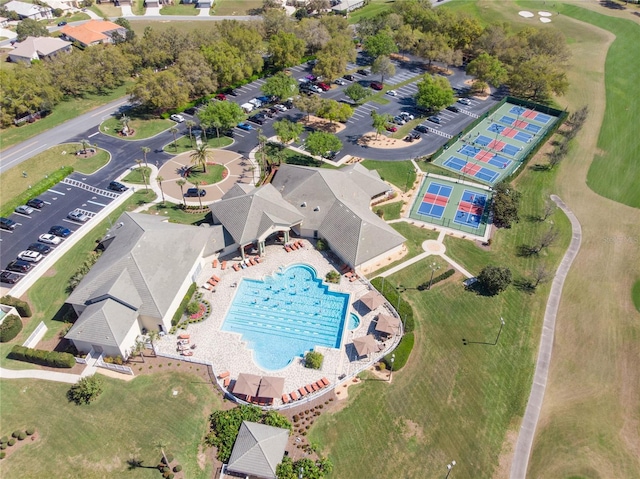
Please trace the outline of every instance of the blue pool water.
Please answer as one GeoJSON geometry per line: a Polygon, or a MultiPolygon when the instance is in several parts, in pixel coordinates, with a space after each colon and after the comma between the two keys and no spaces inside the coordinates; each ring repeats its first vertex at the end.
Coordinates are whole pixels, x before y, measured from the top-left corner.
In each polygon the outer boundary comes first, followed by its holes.
{"type": "Polygon", "coordinates": [[[268,276],[263,280],[243,279],[237,289],[235,296],[222,326],[223,331],[240,333],[243,339],[253,351],[254,361],[262,368],[268,370],[276,370],[284,368],[296,357],[300,357],[316,346],[340,348],[349,302],[349,295],[345,293],[333,292],[317,278],[315,269],[306,264],[297,264],[268,276]]]}
{"type": "Polygon", "coordinates": [[[355,314],[350,312],[348,326],[348,330],[351,331],[357,329],[360,325],[360,318],[355,314]]]}

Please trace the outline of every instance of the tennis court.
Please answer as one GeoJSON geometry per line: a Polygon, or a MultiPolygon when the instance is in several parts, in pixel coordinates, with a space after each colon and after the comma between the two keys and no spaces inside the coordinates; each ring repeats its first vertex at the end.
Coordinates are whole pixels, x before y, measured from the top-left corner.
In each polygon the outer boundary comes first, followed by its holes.
{"type": "Polygon", "coordinates": [[[497,123],[491,123],[487,129],[487,131],[493,132],[505,137],[514,139],[520,141],[524,143],[528,143],[534,137],[531,134],[523,132],[511,127],[507,127],[500,125],[497,123]]]}
{"type": "Polygon", "coordinates": [[[436,182],[431,182],[428,186],[418,210],[418,214],[440,219],[443,215],[453,188],[436,182]]]}
{"type": "Polygon", "coordinates": [[[536,134],[542,129],[542,127],[526,121],[517,119],[506,115],[500,118],[499,122],[504,123],[510,126],[513,126],[519,129],[525,130],[530,132],[536,134]]]}
{"type": "MultiPolygon", "coordinates": [[[[470,158],[487,163],[501,169],[507,168],[512,162],[512,161],[493,152],[469,145],[465,145],[457,151],[457,152],[470,158]]],[[[500,142],[503,148],[506,144],[500,142]]],[[[488,147],[491,148],[491,142],[488,147]]]]}
{"type": "Polygon", "coordinates": [[[554,117],[549,115],[537,112],[533,110],[518,106],[513,106],[508,112],[514,114],[545,124],[550,122],[554,117]]]}
{"type": "Polygon", "coordinates": [[[444,161],[443,166],[453,170],[458,171],[466,175],[474,177],[486,182],[493,183],[500,174],[489,169],[472,163],[454,156],[450,156],[447,160],[444,161]]]}
{"type": "Polygon", "coordinates": [[[487,195],[478,193],[465,189],[462,194],[460,202],[458,204],[456,214],[454,220],[455,223],[466,225],[477,229],[481,222],[487,202],[487,195]]]}

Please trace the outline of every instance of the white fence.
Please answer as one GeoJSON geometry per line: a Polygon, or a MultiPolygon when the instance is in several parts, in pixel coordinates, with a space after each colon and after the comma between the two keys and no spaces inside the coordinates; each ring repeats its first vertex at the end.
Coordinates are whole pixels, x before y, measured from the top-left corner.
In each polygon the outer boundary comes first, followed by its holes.
{"type": "Polygon", "coordinates": [[[46,325],[41,321],[34,331],[30,335],[27,339],[22,346],[26,347],[31,348],[35,347],[42,338],[48,329],[46,325]]]}
{"type": "Polygon", "coordinates": [[[97,360],[95,364],[99,367],[110,370],[125,374],[134,375],[133,371],[130,367],[109,363],[105,363],[102,359],[102,354],[97,360]]]}

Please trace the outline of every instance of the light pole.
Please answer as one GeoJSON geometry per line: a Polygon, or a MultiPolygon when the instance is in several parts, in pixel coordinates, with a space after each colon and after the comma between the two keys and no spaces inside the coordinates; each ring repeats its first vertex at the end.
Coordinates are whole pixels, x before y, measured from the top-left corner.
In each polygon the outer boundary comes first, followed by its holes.
{"type": "Polygon", "coordinates": [[[391,382],[392,376],[393,366],[395,359],[395,354],[392,354],[390,361],[390,369],[388,381],[391,382]]]}
{"type": "Polygon", "coordinates": [[[433,278],[435,271],[436,271],[441,268],[440,267],[437,263],[434,262],[429,266],[431,270],[431,275],[429,283],[427,290],[430,290],[432,283],[433,278]]]}
{"type": "Polygon", "coordinates": [[[481,344],[494,346],[497,345],[501,332],[505,324],[505,322],[503,318],[501,316],[500,320],[501,324],[496,338],[494,342],[493,343],[485,342],[467,341],[467,340],[463,338],[462,340],[464,345],[473,344],[481,344]]]}
{"type": "Polygon", "coordinates": [[[299,473],[298,477],[299,479],[303,479],[304,470],[303,467],[300,467],[299,469],[299,473]]]}
{"type": "Polygon", "coordinates": [[[456,464],[456,461],[454,460],[452,461],[447,466],[447,473],[445,477],[445,479],[448,479],[451,472],[453,468],[456,464]]]}

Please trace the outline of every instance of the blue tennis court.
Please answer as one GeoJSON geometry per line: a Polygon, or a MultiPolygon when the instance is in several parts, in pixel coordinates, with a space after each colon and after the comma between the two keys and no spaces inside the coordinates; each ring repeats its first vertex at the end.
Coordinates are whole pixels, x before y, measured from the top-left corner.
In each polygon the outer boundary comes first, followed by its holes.
{"type": "Polygon", "coordinates": [[[533,119],[536,121],[546,124],[550,121],[552,120],[552,116],[541,113],[537,113],[537,114],[533,119]]]}
{"type": "Polygon", "coordinates": [[[509,113],[515,114],[518,115],[518,116],[523,114],[526,110],[526,108],[518,106],[513,106],[509,111],[509,113]]]}
{"type": "Polygon", "coordinates": [[[433,217],[438,219],[442,218],[445,210],[444,206],[437,205],[433,203],[422,202],[418,210],[418,214],[433,217]]]}
{"type": "Polygon", "coordinates": [[[496,123],[492,123],[487,129],[489,131],[495,133],[501,133],[505,128],[505,127],[496,123]]]}
{"type": "Polygon", "coordinates": [[[481,149],[479,148],[468,145],[464,145],[461,149],[458,150],[459,153],[472,157],[473,157],[479,153],[480,153],[481,149]]]}
{"type": "Polygon", "coordinates": [[[466,166],[467,162],[466,161],[456,157],[452,156],[450,156],[443,164],[443,166],[445,166],[457,171],[462,171],[462,169],[466,166]]]}
{"type": "Polygon", "coordinates": [[[522,142],[528,142],[534,137],[531,134],[523,132],[518,132],[512,137],[515,139],[522,142]]]}
{"type": "Polygon", "coordinates": [[[516,118],[514,118],[505,115],[504,117],[503,115],[499,121],[502,123],[505,123],[511,126],[516,122],[516,118]]]}
{"type": "Polygon", "coordinates": [[[493,140],[491,140],[493,139],[483,135],[479,135],[474,141],[474,143],[476,143],[482,146],[486,146],[490,144],[493,140]]]}
{"type": "Polygon", "coordinates": [[[454,221],[456,223],[461,224],[475,228],[479,227],[481,220],[481,216],[468,212],[458,211],[455,216],[454,221]]]}
{"type": "Polygon", "coordinates": [[[509,166],[511,165],[512,161],[508,159],[505,157],[498,155],[493,156],[488,162],[490,164],[501,169],[505,169],[509,166]]]}
{"type": "Polygon", "coordinates": [[[475,205],[481,206],[485,206],[487,198],[487,195],[476,193],[465,189],[461,197],[461,201],[471,203],[475,205]]]}
{"type": "Polygon", "coordinates": [[[442,165],[455,171],[459,171],[470,176],[472,176],[492,184],[493,184],[500,174],[487,168],[474,164],[453,156],[450,156],[442,165]]]}
{"type": "Polygon", "coordinates": [[[528,123],[525,127],[524,129],[532,133],[537,134],[542,128],[541,126],[535,125],[531,123],[528,123]]]}
{"type": "Polygon", "coordinates": [[[505,145],[500,151],[504,153],[511,156],[514,156],[522,150],[522,148],[514,146],[515,145],[506,144],[505,145]]]}
{"type": "Polygon", "coordinates": [[[450,197],[452,191],[452,187],[432,182],[428,187],[427,192],[434,195],[446,197],[450,197]]]}

